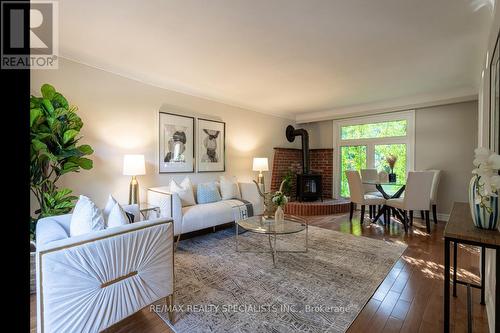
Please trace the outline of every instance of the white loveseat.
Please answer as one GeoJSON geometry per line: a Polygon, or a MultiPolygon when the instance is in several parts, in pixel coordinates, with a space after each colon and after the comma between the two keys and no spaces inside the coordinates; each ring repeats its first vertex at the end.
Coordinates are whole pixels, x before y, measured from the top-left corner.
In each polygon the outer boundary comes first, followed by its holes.
{"type": "MultiPolygon", "coordinates": [[[[180,199],[178,195],[169,191],[169,186],[149,188],[147,192],[147,200],[149,204],[160,207],[160,216],[163,217],[173,218],[174,222],[174,235],[178,235],[211,227],[236,221],[234,211],[231,206],[236,204],[230,200],[224,200],[216,202],[182,207],[180,199]]],[[[264,204],[262,198],[259,194],[258,189],[255,183],[238,182],[242,200],[252,203],[253,215],[263,214],[264,209],[264,204]]],[[[194,186],[194,193],[196,193],[196,186],[194,186]]]]}
{"type": "Polygon", "coordinates": [[[173,229],[172,220],[166,217],[140,222],[140,214],[137,205],[122,207],[128,212],[132,214],[137,222],[69,238],[71,214],[44,218],[38,221],[36,230],[37,240],[36,267],[37,289],[37,332],[99,332],[158,300],[165,298],[168,303],[172,304],[174,291],[173,268],[173,229]]]}

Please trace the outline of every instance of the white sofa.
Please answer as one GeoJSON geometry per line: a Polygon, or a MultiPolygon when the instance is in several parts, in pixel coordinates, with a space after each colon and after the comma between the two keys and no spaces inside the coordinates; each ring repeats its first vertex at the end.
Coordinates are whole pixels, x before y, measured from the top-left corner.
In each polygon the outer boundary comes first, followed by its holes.
{"type": "MultiPolygon", "coordinates": [[[[216,202],[203,204],[198,204],[191,206],[182,207],[179,195],[169,192],[169,186],[149,188],[147,192],[147,200],[149,204],[160,207],[160,216],[163,217],[173,218],[174,222],[174,235],[179,236],[182,234],[236,221],[235,220],[234,210],[230,206],[236,204],[230,200],[224,200],[216,202]]],[[[253,208],[253,214],[256,215],[262,214],[264,210],[264,204],[262,198],[259,194],[256,184],[252,183],[238,182],[242,200],[250,202],[253,208]]],[[[194,192],[196,195],[196,186],[194,186],[194,192]]]]}
{"type": "Polygon", "coordinates": [[[173,304],[174,283],[173,262],[173,227],[172,220],[166,217],[140,222],[140,214],[137,205],[123,206],[126,211],[133,214],[137,222],[69,238],[71,214],[44,218],[38,221],[36,230],[37,240],[36,267],[37,289],[37,332],[99,332],[158,300],[165,298],[168,304],[173,304]]]}

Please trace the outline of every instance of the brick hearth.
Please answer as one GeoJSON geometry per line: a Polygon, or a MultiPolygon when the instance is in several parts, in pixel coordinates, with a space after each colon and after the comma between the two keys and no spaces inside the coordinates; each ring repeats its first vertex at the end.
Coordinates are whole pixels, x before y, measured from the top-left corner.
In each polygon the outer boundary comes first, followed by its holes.
{"type": "Polygon", "coordinates": [[[285,213],[287,214],[303,216],[324,215],[328,215],[349,212],[350,206],[350,201],[343,199],[337,200],[331,199],[322,201],[311,202],[300,202],[296,201],[290,202],[285,206],[285,213]]]}
{"type": "MultiPolygon", "coordinates": [[[[272,173],[271,187],[271,191],[277,191],[283,178],[290,169],[295,174],[302,172],[302,149],[286,148],[274,148],[274,157],[272,173]]],[[[332,182],[333,178],[333,149],[310,149],[310,155],[311,171],[322,174],[323,188],[323,196],[326,200],[332,198],[333,194],[333,186],[332,182]]],[[[295,196],[296,190],[296,180],[293,176],[292,185],[292,196],[295,196]]]]}

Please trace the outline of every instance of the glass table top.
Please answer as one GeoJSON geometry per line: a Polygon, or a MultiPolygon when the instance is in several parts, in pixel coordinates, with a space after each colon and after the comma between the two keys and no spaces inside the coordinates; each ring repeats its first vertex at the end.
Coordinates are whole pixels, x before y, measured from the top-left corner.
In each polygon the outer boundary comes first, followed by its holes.
{"type": "Polygon", "coordinates": [[[285,219],[281,222],[277,222],[272,218],[268,218],[261,216],[254,216],[247,219],[237,221],[238,226],[246,230],[257,233],[266,234],[287,234],[299,232],[304,230],[307,228],[307,224],[305,220],[301,218],[295,216],[289,215],[285,215],[285,219]]]}
{"type": "Polygon", "coordinates": [[[396,182],[385,182],[373,181],[365,180],[367,181],[362,181],[363,184],[371,185],[394,186],[400,186],[407,185],[405,184],[407,183],[398,181],[396,182]]]}
{"type": "Polygon", "coordinates": [[[154,210],[159,209],[159,206],[148,204],[150,203],[145,202],[141,202],[139,205],[140,210],[143,211],[154,210]]]}

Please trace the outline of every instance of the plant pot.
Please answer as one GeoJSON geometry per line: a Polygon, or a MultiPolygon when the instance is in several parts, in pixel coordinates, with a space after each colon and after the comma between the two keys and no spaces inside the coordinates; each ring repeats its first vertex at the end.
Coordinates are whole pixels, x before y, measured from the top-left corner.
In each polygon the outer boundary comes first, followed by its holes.
{"type": "Polygon", "coordinates": [[[30,294],[32,294],[36,292],[36,245],[33,241],[30,241],[30,294]]]}
{"type": "Polygon", "coordinates": [[[280,206],[278,206],[275,213],[275,222],[280,222],[284,221],[284,211],[282,207],[280,206]]]}
{"type": "Polygon", "coordinates": [[[396,182],[396,174],[394,173],[390,173],[389,172],[388,177],[389,182],[394,183],[396,182]]]}
{"type": "Polygon", "coordinates": [[[480,177],[474,176],[471,180],[469,186],[469,201],[472,219],[475,226],[482,229],[492,230],[496,230],[498,227],[500,219],[498,197],[494,197],[490,196],[487,200],[483,200],[484,205],[481,205],[475,201],[479,197],[478,188],[478,184],[480,177]]]}

